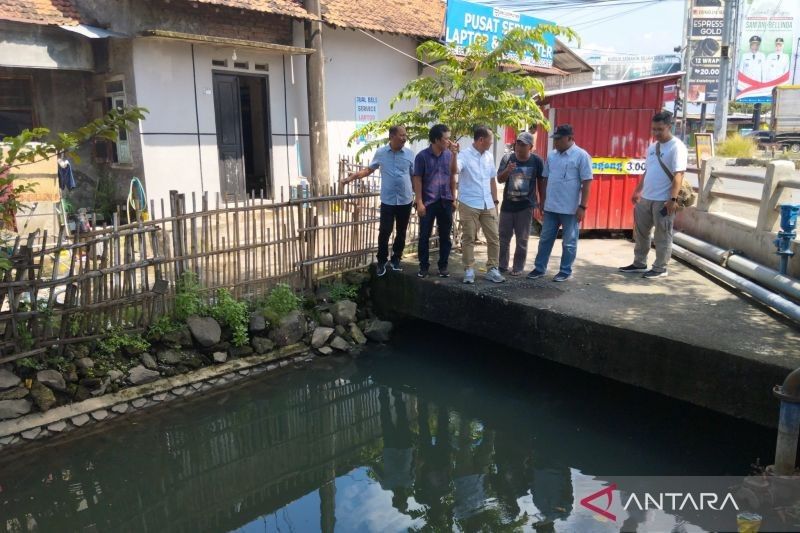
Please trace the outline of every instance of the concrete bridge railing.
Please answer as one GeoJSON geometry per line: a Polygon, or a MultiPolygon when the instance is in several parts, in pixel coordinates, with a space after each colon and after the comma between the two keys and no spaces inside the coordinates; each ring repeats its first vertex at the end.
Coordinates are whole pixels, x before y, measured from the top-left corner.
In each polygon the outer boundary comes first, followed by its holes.
{"type": "MultiPolygon", "coordinates": [[[[704,162],[698,172],[698,200],[696,206],[686,209],[679,214],[677,225],[680,230],[721,247],[740,250],[753,260],[776,269],[779,263],[774,243],[780,223],[779,204],[792,202],[792,193],[800,190],[800,177],[790,161],[774,161],[769,163],[764,174],[762,169],[752,168],[734,169],[727,167],[725,159],[713,158],[704,162]],[[731,213],[727,208],[730,202],[747,205],[756,210],[757,216],[753,219],[731,213]],[[726,186],[730,182],[741,184],[755,184],[761,187],[761,195],[756,197],[726,186]]],[[[800,257],[789,262],[789,275],[800,278],[800,257]]],[[[792,246],[794,252],[800,256],[800,243],[797,239],[792,246]]]]}

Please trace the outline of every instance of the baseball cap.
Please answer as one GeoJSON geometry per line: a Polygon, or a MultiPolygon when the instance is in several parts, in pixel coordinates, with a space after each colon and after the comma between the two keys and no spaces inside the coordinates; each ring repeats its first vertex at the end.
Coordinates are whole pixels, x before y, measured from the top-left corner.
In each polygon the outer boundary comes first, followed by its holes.
{"type": "Polygon", "coordinates": [[[574,136],[574,134],[572,126],[568,124],[559,125],[551,136],[553,139],[557,138],[574,136]]]}
{"type": "Polygon", "coordinates": [[[518,135],[518,136],[516,140],[523,143],[528,145],[533,146],[534,142],[534,139],[532,134],[528,132],[523,132],[518,135]]]}

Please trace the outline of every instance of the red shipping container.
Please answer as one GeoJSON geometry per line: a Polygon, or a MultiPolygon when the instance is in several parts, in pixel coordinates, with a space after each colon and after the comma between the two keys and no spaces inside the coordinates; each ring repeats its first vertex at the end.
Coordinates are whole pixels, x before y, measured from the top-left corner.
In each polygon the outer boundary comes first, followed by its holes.
{"type": "MultiPolygon", "coordinates": [[[[571,124],[574,128],[576,144],[589,152],[596,164],[601,159],[611,159],[611,163],[621,165],[623,170],[610,173],[595,172],[590,199],[582,230],[629,230],[633,228],[633,207],[629,201],[642,173],[624,173],[629,162],[632,166],[645,159],[647,148],[652,141],[651,130],[651,117],[663,108],[665,87],[674,85],[680,73],[661,76],[609,83],[590,87],[555,91],[548,95],[541,104],[545,114],[550,117],[552,130],[558,125],[571,124]]],[[[536,152],[541,155],[548,153],[549,132],[539,127],[536,142],[536,152]]]]}

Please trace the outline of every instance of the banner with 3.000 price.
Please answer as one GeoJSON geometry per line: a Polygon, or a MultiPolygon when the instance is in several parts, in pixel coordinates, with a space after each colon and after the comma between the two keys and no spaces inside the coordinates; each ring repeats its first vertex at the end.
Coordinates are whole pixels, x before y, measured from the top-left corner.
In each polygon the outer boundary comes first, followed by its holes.
{"type": "Polygon", "coordinates": [[[592,169],[594,174],[613,175],[640,175],[645,173],[645,159],[602,157],[594,157],[592,160],[592,169]]]}

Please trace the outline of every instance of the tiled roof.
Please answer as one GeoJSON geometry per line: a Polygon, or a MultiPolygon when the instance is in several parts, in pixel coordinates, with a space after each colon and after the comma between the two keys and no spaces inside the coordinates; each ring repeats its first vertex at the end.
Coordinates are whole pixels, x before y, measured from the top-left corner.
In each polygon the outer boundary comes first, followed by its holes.
{"type": "Polygon", "coordinates": [[[279,15],[283,15],[296,18],[312,18],[304,7],[301,0],[190,0],[198,3],[218,5],[231,8],[235,8],[279,15]]]}
{"type": "Polygon", "coordinates": [[[442,38],[446,3],[440,0],[322,0],[322,13],[324,21],[333,26],[399,34],[419,37],[442,38]]]}
{"type": "Polygon", "coordinates": [[[72,0],[0,0],[0,20],[6,20],[47,25],[76,25],[80,23],[80,16],[72,0]]]}

